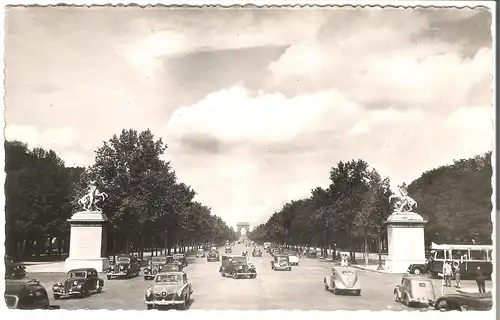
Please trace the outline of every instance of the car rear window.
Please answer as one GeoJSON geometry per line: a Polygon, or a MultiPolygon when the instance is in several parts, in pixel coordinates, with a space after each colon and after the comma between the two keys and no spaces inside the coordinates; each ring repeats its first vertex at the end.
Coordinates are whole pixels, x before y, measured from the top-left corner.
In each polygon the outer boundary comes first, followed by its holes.
{"type": "Polygon", "coordinates": [[[419,283],[419,287],[426,287],[426,283],[421,283],[423,282],[419,283]]]}

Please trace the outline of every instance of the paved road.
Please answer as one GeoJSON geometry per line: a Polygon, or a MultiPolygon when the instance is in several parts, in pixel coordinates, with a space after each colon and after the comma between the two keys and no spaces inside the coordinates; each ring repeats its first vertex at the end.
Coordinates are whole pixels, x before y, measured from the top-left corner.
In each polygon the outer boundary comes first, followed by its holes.
{"type": "MultiPolygon", "coordinates": [[[[194,289],[190,309],[219,310],[235,309],[242,310],[268,310],[273,309],[298,310],[408,310],[405,306],[394,301],[392,293],[395,286],[401,278],[397,275],[380,274],[375,272],[359,270],[359,275],[362,286],[362,296],[336,296],[324,290],[323,279],[333,263],[314,259],[302,258],[299,266],[293,268],[291,272],[281,271],[272,271],[270,264],[272,257],[265,252],[262,258],[249,258],[256,264],[258,275],[256,279],[240,279],[224,278],[218,273],[220,262],[208,262],[204,259],[190,258],[188,267],[184,268],[194,289]]],[[[82,299],[64,299],[52,302],[61,306],[62,309],[124,309],[145,310],[144,293],[151,281],[145,281],[142,276],[131,279],[125,280],[105,280],[104,292],[82,299]]],[[[64,274],[30,274],[37,279],[50,291],[53,284],[64,279],[64,274]]],[[[244,245],[238,243],[233,249],[233,254],[241,254],[245,249],[244,245]]]]}

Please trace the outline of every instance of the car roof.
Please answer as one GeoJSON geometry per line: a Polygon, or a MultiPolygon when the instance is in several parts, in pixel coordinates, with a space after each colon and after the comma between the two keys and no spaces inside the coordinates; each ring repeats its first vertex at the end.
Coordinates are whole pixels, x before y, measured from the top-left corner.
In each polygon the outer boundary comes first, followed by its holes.
{"type": "Polygon", "coordinates": [[[178,271],[162,271],[156,274],[159,275],[184,275],[185,273],[186,272],[178,271]]]}
{"type": "Polygon", "coordinates": [[[73,272],[84,271],[86,272],[91,271],[95,271],[97,272],[95,268],[78,268],[76,269],[72,269],[68,272],[73,272]]]}
{"type": "Polygon", "coordinates": [[[128,258],[135,257],[133,255],[127,254],[120,254],[116,256],[118,257],[116,258],[120,257],[124,257],[128,258]]]}
{"type": "Polygon", "coordinates": [[[432,280],[426,277],[421,275],[406,274],[402,276],[404,277],[402,278],[414,281],[426,281],[431,282],[432,280]]]}

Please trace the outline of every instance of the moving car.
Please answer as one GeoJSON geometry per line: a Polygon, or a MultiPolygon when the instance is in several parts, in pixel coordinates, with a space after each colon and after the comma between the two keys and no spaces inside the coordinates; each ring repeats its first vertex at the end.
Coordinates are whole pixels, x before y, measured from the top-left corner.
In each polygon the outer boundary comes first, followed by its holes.
{"type": "Polygon", "coordinates": [[[273,261],[271,261],[271,266],[273,271],[282,270],[291,271],[291,266],[289,261],[289,257],[286,255],[275,255],[273,261]]]}
{"type": "Polygon", "coordinates": [[[220,274],[224,277],[226,276],[230,276],[236,279],[244,277],[247,278],[254,279],[257,277],[257,273],[256,268],[254,264],[248,262],[247,258],[242,256],[223,256],[222,259],[221,266],[219,270],[220,274]]]}
{"type": "Polygon", "coordinates": [[[177,254],[173,254],[173,259],[178,262],[184,267],[188,266],[187,258],[185,254],[179,253],[175,253],[177,254]]]}
{"type": "Polygon", "coordinates": [[[26,270],[25,266],[21,263],[16,263],[12,258],[6,257],[5,258],[5,265],[6,269],[5,278],[8,279],[21,279],[25,277],[26,275],[26,270]]]}
{"type": "Polygon", "coordinates": [[[429,265],[426,260],[426,263],[422,264],[412,264],[409,266],[407,271],[408,273],[418,275],[427,273],[429,268],[429,265]]]}
{"type": "Polygon", "coordinates": [[[220,260],[220,256],[218,251],[214,250],[211,250],[207,255],[207,262],[221,261],[220,260]]]}
{"type": "Polygon", "coordinates": [[[298,254],[297,252],[292,251],[288,253],[288,254],[290,265],[294,266],[298,266],[299,265],[299,261],[298,254]]]}
{"type": "Polygon", "coordinates": [[[162,270],[165,265],[170,262],[171,263],[173,262],[173,258],[170,256],[154,256],[156,257],[151,257],[151,259],[148,266],[144,269],[144,279],[146,280],[153,279],[156,274],[162,270]]]}
{"type": "Polygon", "coordinates": [[[196,256],[198,258],[204,258],[206,256],[205,252],[206,251],[202,249],[198,249],[196,256]]]}
{"type": "Polygon", "coordinates": [[[394,291],[394,295],[395,301],[399,302],[403,302],[406,306],[419,305],[423,304],[430,306],[434,305],[436,299],[436,295],[434,286],[433,282],[429,279],[425,277],[416,275],[408,275],[403,275],[403,276],[400,284],[395,287],[394,291]]]}
{"type": "Polygon", "coordinates": [[[232,253],[232,247],[231,246],[227,246],[226,245],[225,250],[226,255],[228,253],[232,253]]]}
{"type": "Polygon", "coordinates": [[[317,251],[309,251],[308,253],[307,251],[306,257],[312,259],[316,259],[317,257],[317,251]]]}
{"type": "Polygon", "coordinates": [[[483,293],[468,293],[463,292],[459,293],[447,294],[437,299],[435,303],[435,309],[442,311],[488,311],[492,309],[493,305],[491,292],[483,293]]]}
{"type": "Polygon", "coordinates": [[[71,297],[73,296],[86,297],[90,296],[90,292],[94,292],[101,293],[104,286],[104,280],[99,278],[96,269],[92,268],[80,268],[78,269],[74,269],[69,271],[64,282],[59,282],[53,286],[53,297],[57,300],[63,297],[71,297]]]}
{"type": "Polygon", "coordinates": [[[114,278],[131,277],[138,276],[140,272],[140,266],[136,256],[130,255],[117,255],[115,264],[110,266],[106,273],[107,275],[107,279],[110,280],[114,278]]]}
{"type": "Polygon", "coordinates": [[[333,267],[329,275],[324,278],[324,282],[325,290],[332,291],[336,295],[341,292],[352,292],[359,296],[361,293],[361,286],[357,271],[355,268],[349,267],[333,267]]]}
{"type": "Polygon", "coordinates": [[[169,306],[178,306],[184,309],[188,306],[193,292],[191,284],[188,280],[187,274],[183,272],[160,272],[155,277],[151,286],[146,290],[145,297],[145,303],[148,310],[155,308],[169,306]]]}
{"type": "Polygon", "coordinates": [[[262,250],[259,248],[254,248],[253,253],[252,251],[252,256],[255,257],[262,257],[262,250]]]}
{"type": "Polygon", "coordinates": [[[10,309],[21,309],[25,310],[42,309],[59,309],[59,306],[50,305],[50,303],[47,290],[35,279],[6,279],[4,297],[6,306],[10,309]]]}

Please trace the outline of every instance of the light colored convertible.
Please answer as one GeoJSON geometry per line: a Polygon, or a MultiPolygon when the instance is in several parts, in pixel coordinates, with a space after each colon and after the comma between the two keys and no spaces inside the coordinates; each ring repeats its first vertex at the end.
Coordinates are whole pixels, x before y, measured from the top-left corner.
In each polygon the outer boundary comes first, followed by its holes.
{"type": "Polygon", "coordinates": [[[359,296],[361,293],[361,284],[359,279],[358,274],[356,269],[351,267],[333,267],[329,275],[324,278],[324,282],[325,290],[332,291],[335,295],[341,292],[352,292],[359,296]]]}

